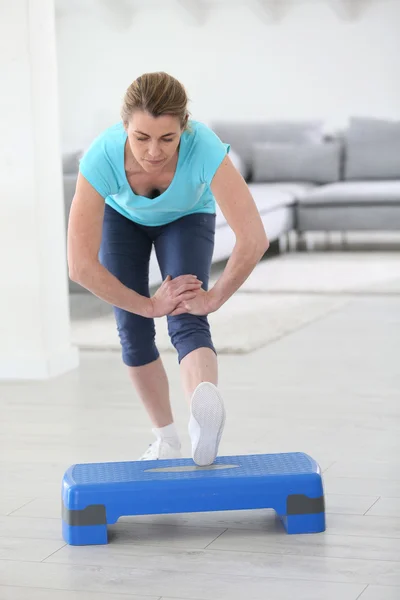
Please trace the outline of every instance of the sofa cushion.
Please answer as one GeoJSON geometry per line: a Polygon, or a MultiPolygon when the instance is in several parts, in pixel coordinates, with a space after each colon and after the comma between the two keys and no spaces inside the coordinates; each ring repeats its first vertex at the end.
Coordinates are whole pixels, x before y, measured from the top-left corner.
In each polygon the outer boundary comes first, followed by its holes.
{"type": "Polygon", "coordinates": [[[249,189],[254,190],[261,189],[266,194],[272,194],[276,190],[288,193],[295,200],[302,197],[315,187],[315,184],[307,182],[284,182],[276,181],[278,182],[258,183],[253,183],[249,184],[249,189]]]}
{"type": "Polygon", "coordinates": [[[213,122],[212,128],[222,141],[230,144],[245,162],[247,172],[246,178],[249,176],[251,168],[251,148],[254,143],[262,141],[267,142],[286,143],[320,142],[323,138],[323,121],[315,120],[308,121],[244,122],[230,121],[213,122]]]}
{"type": "Polygon", "coordinates": [[[300,205],[318,205],[322,206],[331,205],[385,205],[400,204],[400,179],[396,181],[372,181],[340,182],[326,185],[312,189],[306,194],[298,199],[300,205]]]}
{"type": "Polygon", "coordinates": [[[352,118],[346,136],[345,180],[383,179],[400,179],[400,122],[388,121],[382,119],[352,118]]]}
{"type": "MultiPolygon", "coordinates": [[[[288,191],[281,190],[277,187],[274,187],[267,184],[249,184],[249,188],[260,214],[264,214],[274,210],[286,207],[290,207],[294,204],[295,200],[294,196],[288,191]]],[[[223,226],[227,222],[217,202],[216,213],[216,226],[219,227],[223,226]]]]}
{"type": "Polygon", "coordinates": [[[251,183],[253,184],[249,184],[249,189],[260,213],[266,212],[287,206],[292,206],[295,202],[295,196],[288,191],[283,190],[276,186],[272,186],[265,184],[251,183]]]}
{"type": "Polygon", "coordinates": [[[340,177],[341,157],[341,146],[339,142],[333,142],[290,144],[263,143],[253,143],[252,152],[252,180],[256,182],[279,181],[299,181],[319,183],[326,183],[338,181],[340,177]]]}
{"type": "Polygon", "coordinates": [[[383,140],[398,139],[400,135],[400,121],[398,121],[369,117],[350,117],[347,134],[360,141],[383,140]]]}

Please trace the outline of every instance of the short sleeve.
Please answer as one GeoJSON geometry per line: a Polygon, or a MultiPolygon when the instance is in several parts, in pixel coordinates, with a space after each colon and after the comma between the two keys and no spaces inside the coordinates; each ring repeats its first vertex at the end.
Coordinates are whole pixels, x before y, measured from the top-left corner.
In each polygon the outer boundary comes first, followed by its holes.
{"type": "Polygon", "coordinates": [[[201,172],[201,176],[202,182],[210,185],[215,174],[230,149],[230,145],[222,142],[218,136],[209,128],[202,123],[197,130],[198,136],[198,150],[202,165],[201,172]]]}
{"type": "Polygon", "coordinates": [[[84,154],[80,161],[79,169],[82,174],[98,193],[104,198],[118,191],[118,183],[114,167],[111,159],[107,151],[106,141],[104,136],[98,136],[92,143],[84,154]]]}

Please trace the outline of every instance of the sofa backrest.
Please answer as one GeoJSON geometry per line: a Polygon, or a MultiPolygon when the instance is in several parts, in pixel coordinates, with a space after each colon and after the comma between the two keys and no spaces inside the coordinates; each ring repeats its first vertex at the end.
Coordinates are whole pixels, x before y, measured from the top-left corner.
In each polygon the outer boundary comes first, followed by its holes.
{"type": "Polygon", "coordinates": [[[64,175],[78,174],[79,170],[79,163],[84,151],[76,151],[74,152],[64,153],[62,156],[62,169],[64,175]]]}
{"type": "Polygon", "coordinates": [[[252,182],[306,182],[318,184],[323,184],[336,182],[341,178],[342,147],[339,141],[295,144],[284,143],[258,143],[253,145],[252,160],[252,182]]]}
{"type": "Polygon", "coordinates": [[[254,143],[261,142],[300,144],[306,142],[321,142],[324,136],[323,129],[324,121],[316,120],[309,120],[307,121],[282,121],[258,122],[216,121],[211,124],[212,129],[220,138],[224,142],[230,144],[232,148],[241,158],[244,162],[247,173],[245,178],[249,178],[251,174],[252,162],[252,148],[254,143]]]}
{"type": "Polygon", "coordinates": [[[346,180],[400,179],[400,122],[374,118],[354,117],[349,120],[349,126],[344,136],[345,144],[345,169],[344,176],[346,180]]]}

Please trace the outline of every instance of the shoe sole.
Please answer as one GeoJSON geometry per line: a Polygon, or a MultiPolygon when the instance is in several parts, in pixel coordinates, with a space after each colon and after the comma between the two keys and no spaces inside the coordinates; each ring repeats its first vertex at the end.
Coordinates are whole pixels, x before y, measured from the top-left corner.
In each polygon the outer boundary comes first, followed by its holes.
{"type": "Polygon", "coordinates": [[[195,463],[199,466],[207,466],[212,464],[216,458],[225,423],[226,415],[223,400],[216,386],[208,382],[202,382],[196,389],[193,395],[191,403],[191,416],[189,424],[189,431],[192,442],[192,456],[195,463]]]}

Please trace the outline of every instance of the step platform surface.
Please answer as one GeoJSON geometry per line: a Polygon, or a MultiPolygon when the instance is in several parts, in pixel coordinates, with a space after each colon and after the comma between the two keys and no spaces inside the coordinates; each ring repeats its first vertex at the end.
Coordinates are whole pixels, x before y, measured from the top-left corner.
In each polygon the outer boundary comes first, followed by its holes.
{"type": "Polygon", "coordinates": [[[72,545],[107,544],[107,525],[116,523],[121,516],[259,509],[275,509],[288,534],[321,532],[325,530],[325,506],[322,477],[320,467],[314,459],[303,453],[286,453],[282,454],[265,454],[219,457],[210,467],[197,467],[191,459],[183,459],[106,463],[79,464],[71,466],[65,473],[62,483],[62,530],[65,541],[72,545]]]}

